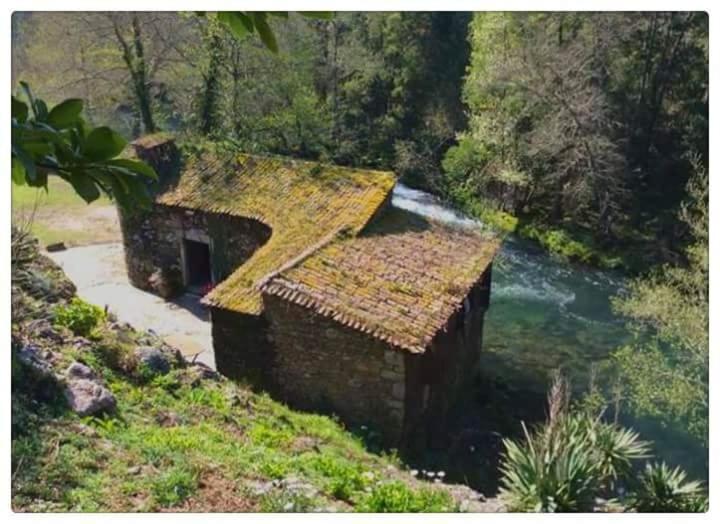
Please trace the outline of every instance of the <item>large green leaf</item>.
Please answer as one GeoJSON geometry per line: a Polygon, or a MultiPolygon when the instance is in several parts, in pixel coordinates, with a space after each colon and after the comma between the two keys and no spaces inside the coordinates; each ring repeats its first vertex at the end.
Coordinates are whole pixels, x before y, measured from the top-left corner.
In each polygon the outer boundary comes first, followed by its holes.
{"type": "Polygon", "coordinates": [[[11,116],[19,123],[23,123],[27,120],[28,114],[28,106],[23,102],[19,100],[13,96],[12,99],[11,116]]]}
{"type": "Polygon", "coordinates": [[[88,203],[95,201],[101,195],[95,182],[87,173],[80,171],[76,171],[69,176],[68,180],[78,194],[82,198],[88,203]]]}
{"type": "Polygon", "coordinates": [[[242,38],[251,32],[250,31],[237,12],[218,12],[217,15],[218,20],[228,26],[236,38],[242,38]]]}
{"type": "Polygon", "coordinates": [[[105,161],[113,158],[122,152],[127,143],[125,139],[117,133],[108,127],[103,126],[94,129],[90,132],[85,141],[83,153],[86,158],[92,161],[105,161]]]}
{"type": "Polygon", "coordinates": [[[17,185],[23,185],[26,183],[25,174],[25,168],[21,160],[16,157],[12,157],[12,181],[17,185]]]}
{"type": "Polygon", "coordinates": [[[107,165],[122,168],[134,173],[142,175],[157,181],[158,176],[155,170],[149,165],[135,160],[125,159],[116,159],[114,160],[107,161],[107,165]]]}
{"type": "Polygon", "coordinates": [[[14,144],[12,146],[12,152],[13,158],[18,160],[23,164],[25,175],[25,181],[29,183],[36,181],[37,177],[37,170],[33,159],[21,146],[14,144]]]}
{"type": "Polygon", "coordinates": [[[266,20],[266,16],[264,12],[256,12],[252,14],[255,27],[256,28],[261,39],[267,48],[274,53],[278,53],[278,46],[273,32],[266,20]]]}
{"type": "Polygon", "coordinates": [[[73,126],[77,121],[83,108],[83,101],[79,99],[67,99],[54,107],[50,112],[47,120],[50,125],[58,129],[62,129],[73,126]]]}

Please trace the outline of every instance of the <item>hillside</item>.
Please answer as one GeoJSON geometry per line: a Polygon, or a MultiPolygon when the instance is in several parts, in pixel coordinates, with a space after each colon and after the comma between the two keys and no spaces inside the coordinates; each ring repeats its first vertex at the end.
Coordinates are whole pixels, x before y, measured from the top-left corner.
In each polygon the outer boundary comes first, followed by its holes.
{"type": "Polygon", "coordinates": [[[74,296],[74,286],[51,261],[39,253],[34,239],[13,238],[12,299],[12,507],[17,511],[498,511],[498,504],[465,487],[420,480],[393,454],[372,452],[374,436],[370,430],[352,435],[331,417],[296,412],[260,393],[225,379],[203,365],[187,363],[157,336],[114,321],[113,316],[83,303],[74,296]]]}

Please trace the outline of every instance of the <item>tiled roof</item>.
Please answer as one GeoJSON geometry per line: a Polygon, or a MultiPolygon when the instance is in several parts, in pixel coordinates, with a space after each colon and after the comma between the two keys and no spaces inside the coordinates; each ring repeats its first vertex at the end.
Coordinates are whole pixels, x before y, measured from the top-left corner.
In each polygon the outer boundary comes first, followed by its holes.
{"type": "Polygon", "coordinates": [[[246,155],[221,155],[208,153],[187,160],[177,181],[155,198],[159,204],[257,219],[272,229],[271,238],[253,256],[203,299],[206,304],[250,314],[259,314],[263,307],[258,287],[262,281],[287,265],[296,263],[304,256],[331,240],[334,235],[344,230],[351,234],[359,232],[387,199],[395,183],[395,176],[389,172],[354,169],[277,157],[265,157],[246,155]]]}
{"type": "Polygon", "coordinates": [[[368,333],[410,352],[423,352],[439,330],[443,329],[452,313],[461,306],[464,298],[491,262],[500,244],[499,239],[474,229],[449,227],[397,208],[390,208],[357,236],[335,239],[308,257],[270,279],[264,287],[264,291],[309,308],[344,324],[368,333]]]}

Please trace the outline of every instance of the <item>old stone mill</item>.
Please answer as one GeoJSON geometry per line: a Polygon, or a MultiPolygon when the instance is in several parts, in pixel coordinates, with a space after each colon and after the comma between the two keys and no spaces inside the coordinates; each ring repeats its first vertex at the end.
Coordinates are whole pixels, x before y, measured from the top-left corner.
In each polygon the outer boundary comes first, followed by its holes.
{"type": "Polygon", "coordinates": [[[160,178],[151,188],[153,202],[149,209],[122,213],[121,220],[127,268],[131,284],[167,297],[186,291],[198,293],[210,311],[214,352],[218,370],[229,377],[246,379],[294,407],[335,413],[349,425],[367,424],[377,428],[390,445],[432,440],[443,425],[450,405],[475,373],[482,344],[484,315],[489,305],[492,262],[501,242],[491,234],[472,227],[453,227],[392,206],[391,197],[396,180],[392,172],[364,170],[280,157],[266,157],[215,151],[183,156],[171,135],[155,134],[134,141],[134,155],[154,166],[160,178]]]}

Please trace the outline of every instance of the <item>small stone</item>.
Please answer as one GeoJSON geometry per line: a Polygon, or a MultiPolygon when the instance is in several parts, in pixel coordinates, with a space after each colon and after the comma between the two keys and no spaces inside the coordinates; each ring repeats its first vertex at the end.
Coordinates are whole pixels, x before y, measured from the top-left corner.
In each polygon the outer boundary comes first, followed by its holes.
{"type": "Polygon", "coordinates": [[[139,466],[132,466],[127,469],[127,473],[130,475],[138,475],[141,471],[141,467],[139,466]]]}
{"type": "Polygon", "coordinates": [[[56,252],[66,250],[67,248],[64,242],[57,242],[55,243],[51,243],[46,246],[46,250],[49,252],[56,252]]]}
{"type": "Polygon", "coordinates": [[[165,374],[169,372],[171,368],[171,365],[169,360],[165,353],[159,349],[151,346],[144,346],[136,349],[134,353],[139,362],[149,367],[154,373],[165,374]]]}
{"type": "Polygon", "coordinates": [[[102,412],[110,412],[114,410],[117,402],[111,392],[104,387],[96,382],[85,378],[71,380],[67,385],[65,392],[66,399],[72,410],[81,416],[87,416],[96,414],[102,412]]]}
{"type": "Polygon", "coordinates": [[[66,375],[70,378],[83,379],[94,379],[96,376],[92,369],[85,365],[79,362],[72,362],[66,371],[66,375]]]}

